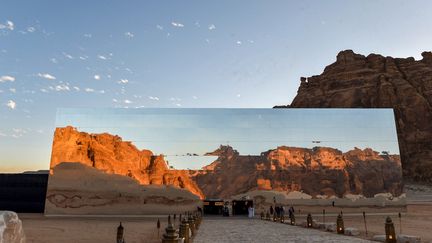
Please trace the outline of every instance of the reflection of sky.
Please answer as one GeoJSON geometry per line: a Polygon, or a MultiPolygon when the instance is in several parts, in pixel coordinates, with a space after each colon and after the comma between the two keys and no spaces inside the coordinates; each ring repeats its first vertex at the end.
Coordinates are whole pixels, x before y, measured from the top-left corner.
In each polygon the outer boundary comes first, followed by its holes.
{"type": "MultiPolygon", "coordinates": [[[[124,140],[131,141],[140,149],[149,149],[158,154],[164,154],[170,156],[191,154],[195,153],[199,155],[215,150],[222,144],[228,144],[236,149],[242,154],[257,154],[282,145],[312,148],[317,145],[337,148],[343,151],[347,151],[356,147],[363,148],[370,147],[377,151],[388,151],[394,154],[399,154],[396,131],[393,113],[392,109],[208,109],[204,108],[192,109],[162,109],[153,108],[149,109],[58,109],[56,127],[63,127],[69,125],[76,127],[81,131],[96,133],[106,132],[121,136],[124,140]],[[322,141],[318,145],[311,141],[322,141]]],[[[183,159],[172,159],[179,161],[183,159]]]]}

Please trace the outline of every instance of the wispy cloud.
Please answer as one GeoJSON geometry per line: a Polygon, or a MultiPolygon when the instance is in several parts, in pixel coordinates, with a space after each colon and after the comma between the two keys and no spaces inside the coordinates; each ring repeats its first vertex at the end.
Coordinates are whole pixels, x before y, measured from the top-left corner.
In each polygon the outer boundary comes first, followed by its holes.
{"type": "Polygon", "coordinates": [[[163,30],[163,26],[159,25],[156,25],[156,28],[160,30],[163,30]]]}
{"type": "Polygon", "coordinates": [[[3,75],[5,76],[1,76],[0,79],[0,83],[5,82],[13,82],[15,81],[15,77],[7,75],[3,75]]]}
{"type": "Polygon", "coordinates": [[[58,84],[60,85],[57,85],[53,88],[57,91],[70,91],[70,87],[66,84],[58,84]]]}
{"type": "Polygon", "coordinates": [[[181,28],[185,26],[181,23],[177,22],[171,22],[171,25],[175,27],[181,28]]]}
{"type": "Polygon", "coordinates": [[[14,23],[12,21],[8,20],[3,24],[0,23],[0,30],[3,29],[10,30],[14,30],[14,23]]]}
{"type": "Polygon", "coordinates": [[[216,28],[217,27],[213,24],[212,24],[208,26],[208,29],[211,30],[215,30],[216,28]]]}
{"type": "Polygon", "coordinates": [[[102,60],[107,60],[108,58],[106,56],[102,55],[98,55],[97,57],[102,60]]]}
{"type": "Polygon", "coordinates": [[[127,99],[125,99],[124,102],[125,104],[129,104],[133,103],[133,102],[127,99]]]}
{"type": "Polygon", "coordinates": [[[95,75],[94,76],[95,81],[96,80],[100,80],[101,78],[101,76],[97,74],[95,75]]]}
{"type": "Polygon", "coordinates": [[[159,101],[159,98],[155,96],[149,96],[148,98],[151,100],[159,101]]]}
{"type": "Polygon", "coordinates": [[[55,80],[56,78],[56,77],[48,73],[38,73],[38,76],[42,78],[44,78],[50,80],[55,80]]]}
{"type": "Polygon", "coordinates": [[[16,102],[12,100],[9,100],[6,104],[6,106],[13,110],[16,108],[16,102]]]}
{"type": "Polygon", "coordinates": [[[126,84],[130,81],[127,79],[122,79],[117,82],[120,84],[126,84]]]}
{"type": "Polygon", "coordinates": [[[85,92],[94,92],[94,89],[90,88],[85,88],[85,92]]]}
{"type": "Polygon", "coordinates": [[[28,32],[32,33],[36,31],[36,28],[31,26],[29,27],[27,27],[27,32],[28,32]]]}
{"type": "Polygon", "coordinates": [[[130,32],[125,32],[125,36],[128,38],[133,38],[134,36],[134,34],[130,32]]]}

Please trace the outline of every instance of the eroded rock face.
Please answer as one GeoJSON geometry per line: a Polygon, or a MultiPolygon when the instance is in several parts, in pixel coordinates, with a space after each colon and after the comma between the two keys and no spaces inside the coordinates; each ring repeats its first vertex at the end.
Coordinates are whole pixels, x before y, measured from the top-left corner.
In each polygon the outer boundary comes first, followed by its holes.
{"type": "Polygon", "coordinates": [[[395,58],[372,54],[365,56],[357,54],[350,50],[339,52],[336,62],[326,67],[323,74],[301,79],[301,83],[296,96],[289,107],[298,108],[393,108],[395,113],[398,136],[403,167],[404,176],[419,181],[432,182],[432,52],[422,52],[423,59],[417,61],[413,58],[395,58]]]}
{"type": "Polygon", "coordinates": [[[15,212],[9,211],[0,211],[0,243],[25,243],[26,239],[23,228],[22,227],[22,223],[18,216],[15,212]]]}
{"type": "Polygon", "coordinates": [[[91,134],[84,132],[79,132],[74,128],[69,126],[62,128],[56,128],[54,136],[53,146],[51,160],[51,169],[63,162],[79,162],[107,173],[128,176],[136,180],[143,185],[173,185],[177,187],[186,189],[202,198],[203,194],[194,181],[190,180],[188,172],[169,169],[162,155],[155,155],[149,150],[139,150],[130,142],[124,141],[119,137],[107,133],[99,134],[91,134]]]}
{"type": "Polygon", "coordinates": [[[235,150],[228,146],[223,146],[208,155],[217,155],[218,159],[193,175],[195,180],[207,198],[225,198],[257,189],[263,190],[290,191],[301,191],[313,196],[321,195],[342,197],[347,194],[362,194],[367,197],[373,197],[376,193],[389,192],[395,195],[400,195],[402,187],[401,176],[401,168],[399,156],[391,155],[381,155],[377,152],[370,149],[363,150],[356,148],[345,153],[333,148],[323,147],[316,147],[312,149],[281,146],[275,149],[264,152],[259,156],[241,155],[235,150]]]}

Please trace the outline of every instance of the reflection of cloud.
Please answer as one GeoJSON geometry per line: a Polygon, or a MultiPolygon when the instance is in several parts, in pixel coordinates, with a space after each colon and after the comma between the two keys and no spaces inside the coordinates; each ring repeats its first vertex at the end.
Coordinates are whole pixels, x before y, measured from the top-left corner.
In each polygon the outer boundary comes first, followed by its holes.
{"type": "Polygon", "coordinates": [[[0,79],[0,83],[10,81],[8,82],[13,82],[15,81],[15,77],[7,75],[3,75],[5,76],[1,76],[0,79]]]}
{"type": "Polygon", "coordinates": [[[55,80],[56,78],[56,77],[50,74],[46,73],[38,73],[38,76],[42,78],[44,78],[50,80],[55,80]]]}
{"type": "Polygon", "coordinates": [[[171,22],[172,26],[181,28],[185,26],[181,23],[177,22],[171,22]]]}
{"type": "Polygon", "coordinates": [[[6,105],[8,107],[13,110],[16,108],[16,102],[12,101],[14,100],[9,100],[6,105]]]}
{"type": "Polygon", "coordinates": [[[12,21],[8,20],[7,20],[5,24],[0,24],[0,30],[3,29],[14,30],[14,23],[12,21]]]}

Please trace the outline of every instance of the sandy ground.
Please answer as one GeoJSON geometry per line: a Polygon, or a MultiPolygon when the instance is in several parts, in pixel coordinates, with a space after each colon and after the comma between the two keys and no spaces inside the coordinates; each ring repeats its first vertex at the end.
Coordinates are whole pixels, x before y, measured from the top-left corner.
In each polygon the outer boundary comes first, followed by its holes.
{"type": "Polygon", "coordinates": [[[359,243],[366,243],[370,241],[352,237],[316,230],[267,221],[263,221],[256,219],[240,218],[223,218],[213,219],[209,218],[203,222],[193,243],[205,243],[209,242],[222,243],[235,243],[239,242],[256,243],[269,242],[267,243],[290,242],[302,242],[306,243],[315,242],[327,242],[342,243],[346,242],[359,243]]]}
{"type": "MultiPolygon", "coordinates": [[[[157,231],[156,223],[158,217],[50,217],[46,217],[41,214],[20,214],[25,232],[29,243],[38,242],[48,243],[67,242],[80,242],[84,243],[105,242],[111,242],[115,240],[117,227],[120,221],[121,221],[125,229],[125,238],[127,243],[147,243],[160,242],[157,231]]],[[[408,205],[407,212],[402,214],[402,230],[403,234],[417,235],[421,237],[424,242],[432,242],[432,208],[432,204],[427,205],[408,205]]],[[[361,213],[354,213],[344,214],[345,227],[357,227],[361,232],[361,238],[368,239],[376,234],[383,234],[385,218],[390,215],[394,221],[397,231],[401,230],[397,214],[397,212],[385,212],[381,213],[367,214],[368,237],[365,233],[363,219],[361,213]]],[[[268,229],[267,224],[277,225],[280,227],[278,223],[267,222],[256,220],[257,223],[249,226],[253,231],[271,238],[274,232],[268,229]]],[[[232,227],[238,227],[237,231],[242,231],[246,218],[233,217],[232,227]]],[[[160,236],[162,235],[167,224],[166,216],[160,216],[161,222],[160,236]]],[[[335,216],[331,216],[331,210],[326,217],[326,222],[335,222],[335,216]]],[[[312,217],[321,222],[323,221],[322,214],[316,213],[312,217]]],[[[306,216],[301,214],[297,214],[297,223],[305,220],[306,216]]],[[[210,231],[215,224],[211,227],[201,227],[199,231],[210,231]]],[[[214,221],[215,220],[223,221],[207,216],[204,220],[214,221]]],[[[292,226],[279,224],[288,230],[292,226]]],[[[221,224],[223,227],[222,231],[226,229],[226,224],[221,224]]],[[[215,237],[208,233],[207,232],[206,236],[215,237]]],[[[300,228],[294,227],[299,230],[300,228]]]]}

